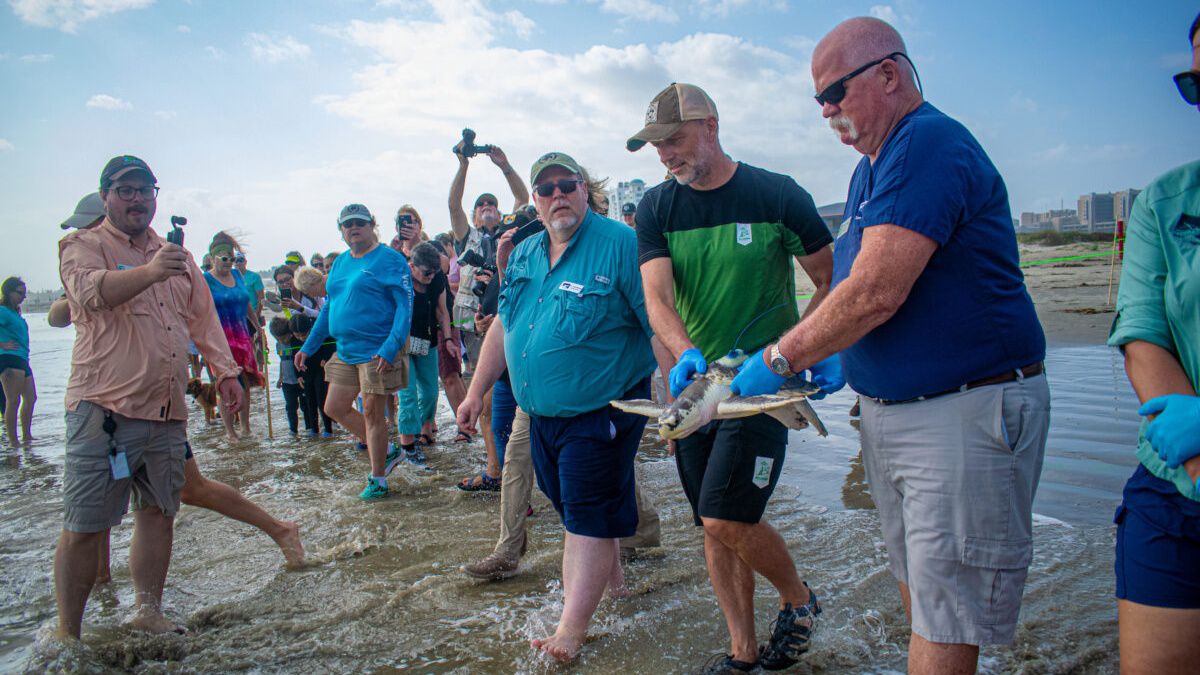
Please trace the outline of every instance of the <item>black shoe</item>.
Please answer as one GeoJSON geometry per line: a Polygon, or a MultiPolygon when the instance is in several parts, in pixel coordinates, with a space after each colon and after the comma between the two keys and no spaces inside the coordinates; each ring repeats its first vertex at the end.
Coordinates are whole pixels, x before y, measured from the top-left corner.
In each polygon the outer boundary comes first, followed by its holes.
{"type": "Polygon", "coordinates": [[[801,655],[809,649],[812,633],[816,626],[817,618],[822,611],[816,595],[810,590],[810,599],[807,604],[795,608],[789,603],[781,610],[772,626],[772,635],[769,643],[760,648],[759,665],[766,670],[783,670],[797,663],[801,655]]]}
{"type": "Polygon", "coordinates": [[[718,654],[708,660],[700,670],[696,671],[698,675],[739,675],[750,673],[760,672],[759,663],[748,663],[734,659],[732,655],[718,654]]]}

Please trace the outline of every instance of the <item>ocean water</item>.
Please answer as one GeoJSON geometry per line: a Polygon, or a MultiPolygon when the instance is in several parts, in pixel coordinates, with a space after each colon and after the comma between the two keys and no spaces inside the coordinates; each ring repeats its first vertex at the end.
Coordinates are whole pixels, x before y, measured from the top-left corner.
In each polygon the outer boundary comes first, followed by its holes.
{"type": "MultiPolygon", "coordinates": [[[[701,542],[663,443],[648,434],[639,457],[639,478],[654,498],[662,521],[663,547],[648,550],[626,569],[633,597],[601,604],[580,661],[561,667],[532,651],[527,641],[552,631],[562,604],[560,573],[562,530],[549,503],[535,490],[529,548],[521,575],[500,583],[478,582],[459,573],[459,566],[490,553],[497,533],[498,494],[462,494],[453,483],[482,466],[482,444],[455,445],[448,407],[441,402],[439,443],[429,450],[430,471],[401,466],[391,476],[393,496],[378,504],[357,500],[367,468],[365,457],[346,436],[323,440],[295,439],[285,434],[281,397],[273,391],[275,438],[268,440],[261,391],[256,391],[252,423],[256,438],[230,444],[195,408],[189,426],[197,461],[206,475],[232,484],[275,516],[300,522],[310,565],[288,572],[274,543],[258,530],[202,509],[184,506],[177,519],[174,555],[164,599],[166,614],[189,627],[187,635],[151,636],[124,628],[133,601],[126,557],[132,522],[113,529],[112,583],[94,592],[86,613],[83,644],[64,646],[49,637],[55,618],[51,564],[61,520],[62,402],[73,333],[47,328],[42,315],[29,315],[39,399],[31,448],[0,451],[0,670],[108,672],[359,671],[658,673],[689,672],[728,644],[724,623],[706,577],[701,542]]],[[[1116,612],[1112,592],[1113,513],[1125,478],[1133,471],[1137,406],[1117,353],[1100,346],[1053,348],[1048,359],[1053,411],[1044,472],[1035,507],[1035,550],[1015,645],[983,649],[980,670],[993,673],[1117,672],[1116,612]]],[[[766,517],[782,532],[802,572],[826,607],[811,653],[790,672],[873,673],[904,671],[908,632],[864,478],[851,393],[842,392],[814,405],[831,432],[825,440],[808,431],[792,432],[787,465],[766,517]]],[[[765,640],[776,600],[761,578],[756,595],[760,638],[765,640]]]]}

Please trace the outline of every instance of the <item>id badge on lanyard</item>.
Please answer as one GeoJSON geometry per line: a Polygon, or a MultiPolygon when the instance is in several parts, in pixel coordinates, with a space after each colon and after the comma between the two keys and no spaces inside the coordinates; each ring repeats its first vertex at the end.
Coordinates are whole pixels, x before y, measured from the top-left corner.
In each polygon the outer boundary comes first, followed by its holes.
{"type": "Polygon", "coordinates": [[[117,426],[111,412],[105,410],[105,419],[102,427],[109,437],[109,445],[108,458],[112,475],[114,480],[128,479],[131,475],[125,450],[119,447],[115,439],[115,433],[117,426]]]}

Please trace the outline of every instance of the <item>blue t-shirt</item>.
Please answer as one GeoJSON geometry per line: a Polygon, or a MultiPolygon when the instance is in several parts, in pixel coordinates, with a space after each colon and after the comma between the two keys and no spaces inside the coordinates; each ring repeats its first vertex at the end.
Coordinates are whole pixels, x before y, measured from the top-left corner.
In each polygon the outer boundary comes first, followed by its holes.
{"type": "Polygon", "coordinates": [[[28,362],[29,356],[29,333],[28,324],[22,316],[5,305],[0,305],[0,342],[13,342],[18,345],[18,349],[6,349],[0,346],[0,355],[14,355],[28,362]]]}
{"type": "Polygon", "coordinates": [[[253,309],[256,314],[260,311],[260,299],[258,293],[265,290],[264,283],[260,274],[251,270],[247,270],[243,276],[246,289],[250,296],[250,301],[253,309]]]}
{"type": "Polygon", "coordinates": [[[404,256],[385,245],[377,245],[371,252],[357,258],[347,252],[337,257],[326,281],[328,297],[301,351],[308,355],[315,353],[330,334],[337,340],[337,356],[347,364],[355,365],[369,362],[378,355],[395,366],[397,356],[408,338],[412,314],[413,292],[410,269],[404,256]]]}
{"type": "Polygon", "coordinates": [[[518,245],[510,256],[497,312],[505,331],[505,351],[513,393],[521,408],[532,415],[547,417],[570,417],[608,406],[608,401],[619,398],[653,371],[655,363],[650,344],[652,331],[647,318],[639,270],[635,231],[624,225],[589,211],[553,268],[549,264],[548,235],[540,232],[518,245]]]}
{"type": "Polygon", "coordinates": [[[903,400],[941,392],[1043,360],[1046,340],[1023,281],[1005,184],[989,158],[967,128],[925,102],[897,124],[873,164],[864,156],[853,174],[842,225],[835,242],[833,285],[846,279],[861,247],[864,229],[888,223],[918,232],[939,244],[902,306],[889,320],[840,353],[847,381],[856,392],[875,398],[903,400]]]}

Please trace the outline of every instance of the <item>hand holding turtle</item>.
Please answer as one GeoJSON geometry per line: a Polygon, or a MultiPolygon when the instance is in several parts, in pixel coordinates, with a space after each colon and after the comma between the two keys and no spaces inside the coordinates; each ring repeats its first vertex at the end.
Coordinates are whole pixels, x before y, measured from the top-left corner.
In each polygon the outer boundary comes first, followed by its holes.
{"type": "Polygon", "coordinates": [[[704,374],[707,370],[707,364],[701,351],[694,347],[684,351],[680,356],[675,366],[669,371],[669,385],[672,396],[677,397],[690,384],[693,374],[704,374]]]}

